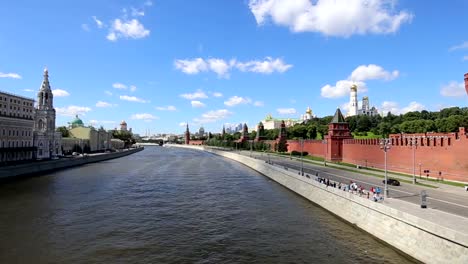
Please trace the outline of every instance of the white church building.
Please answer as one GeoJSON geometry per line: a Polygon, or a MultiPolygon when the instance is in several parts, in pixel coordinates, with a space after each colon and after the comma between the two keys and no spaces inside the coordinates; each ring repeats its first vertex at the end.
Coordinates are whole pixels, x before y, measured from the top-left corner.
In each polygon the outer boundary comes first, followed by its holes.
{"type": "Polygon", "coordinates": [[[62,136],[60,132],[56,132],[55,129],[56,113],[53,104],[53,94],[49,82],[47,68],[44,71],[44,78],[37,96],[37,101],[35,109],[33,136],[34,146],[37,147],[36,158],[39,159],[47,159],[58,155],[62,155],[61,144],[62,136]]]}
{"type": "Polygon", "coordinates": [[[359,108],[359,105],[357,93],[357,85],[353,84],[350,89],[350,95],[349,112],[348,110],[347,116],[365,115],[370,116],[375,116],[379,115],[378,110],[374,107],[370,107],[369,99],[367,96],[363,97],[362,102],[362,106],[363,107],[359,108]]]}

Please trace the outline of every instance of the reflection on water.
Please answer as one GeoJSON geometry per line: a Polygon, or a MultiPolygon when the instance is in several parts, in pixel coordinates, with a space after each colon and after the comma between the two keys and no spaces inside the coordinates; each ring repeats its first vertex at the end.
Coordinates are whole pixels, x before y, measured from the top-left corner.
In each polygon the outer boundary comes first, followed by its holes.
{"type": "Polygon", "coordinates": [[[265,177],[235,162],[206,153],[174,148],[150,147],[141,152],[122,158],[56,172],[48,175],[0,185],[0,263],[233,263],[404,263],[410,261],[364,232],[356,229],[265,177]]]}

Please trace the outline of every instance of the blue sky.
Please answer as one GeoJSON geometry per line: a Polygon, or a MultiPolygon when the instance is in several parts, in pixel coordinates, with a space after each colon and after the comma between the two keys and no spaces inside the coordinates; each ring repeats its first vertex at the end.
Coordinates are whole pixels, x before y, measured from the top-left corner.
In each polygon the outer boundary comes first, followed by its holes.
{"type": "Polygon", "coordinates": [[[42,80],[42,70],[47,66],[55,96],[58,126],[65,125],[77,114],[88,124],[113,128],[124,119],[135,133],[182,133],[186,121],[194,131],[202,124],[207,131],[219,132],[223,125],[245,122],[252,127],[270,113],[275,117],[298,118],[309,105],[317,116],[332,115],[338,106],[346,112],[349,87],[353,82],[358,84],[358,97],[369,96],[371,104],[384,112],[400,113],[424,109],[435,111],[451,106],[467,106],[468,100],[463,84],[463,74],[468,72],[468,0],[453,0],[443,4],[439,1],[379,0],[255,0],[221,1],[205,0],[195,1],[170,0],[35,1],[18,0],[3,3],[0,12],[0,90],[34,98],[42,80]]]}

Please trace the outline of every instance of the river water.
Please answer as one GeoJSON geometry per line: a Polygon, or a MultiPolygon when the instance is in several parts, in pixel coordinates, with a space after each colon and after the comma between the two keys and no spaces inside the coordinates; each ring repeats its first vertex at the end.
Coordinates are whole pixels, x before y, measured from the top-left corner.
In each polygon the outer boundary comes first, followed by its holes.
{"type": "Polygon", "coordinates": [[[39,177],[0,184],[0,263],[319,263],[407,263],[413,261],[402,256],[395,250],[334,216],[258,173],[238,163],[208,153],[176,148],[149,147],[142,151],[126,157],[64,170],[39,177]]]}

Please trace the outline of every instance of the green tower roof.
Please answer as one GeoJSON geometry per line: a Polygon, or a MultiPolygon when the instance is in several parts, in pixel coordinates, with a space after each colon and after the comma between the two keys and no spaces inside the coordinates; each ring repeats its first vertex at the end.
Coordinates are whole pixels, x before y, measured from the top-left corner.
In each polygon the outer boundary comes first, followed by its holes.
{"type": "Polygon", "coordinates": [[[342,114],[340,109],[338,107],[333,118],[331,122],[332,123],[346,123],[344,116],[342,114]]]}
{"type": "Polygon", "coordinates": [[[79,115],[76,115],[74,120],[70,123],[72,126],[73,127],[84,126],[83,121],[77,116],[79,115]]]}

